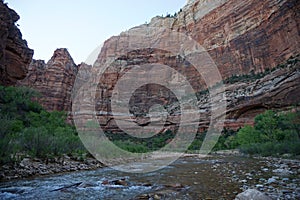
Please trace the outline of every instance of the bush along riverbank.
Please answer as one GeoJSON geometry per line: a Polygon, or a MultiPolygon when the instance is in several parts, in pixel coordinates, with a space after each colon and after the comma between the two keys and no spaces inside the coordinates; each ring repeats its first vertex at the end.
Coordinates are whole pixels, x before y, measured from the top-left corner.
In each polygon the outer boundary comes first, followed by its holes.
{"type": "Polygon", "coordinates": [[[56,172],[61,172],[79,169],[85,169],[94,168],[94,166],[100,166],[98,162],[92,158],[87,158],[87,153],[77,134],[75,127],[66,122],[66,113],[57,111],[49,112],[43,109],[41,105],[31,99],[38,98],[38,93],[31,89],[23,87],[8,87],[0,86],[0,161],[1,171],[0,175],[1,179],[6,179],[24,177],[37,174],[50,174],[56,172]]]}
{"type": "Polygon", "coordinates": [[[300,156],[300,111],[298,110],[293,111],[295,112],[277,113],[271,111],[267,111],[263,114],[259,115],[255,118],[255,127],[246,126],[239,131],[237,135],[237,140],[240,146],[241,152],[249,154],[258,154],[264,156],[280,156],[288,154],[292,156],[300,156]]]}
{"type": "MultiPolygon", "coordinates": [[[[300,158],[300,111],[296,109],[291,109],[291,111],[285,112],[276,112],[269,110],[259,115],[255,119],[255,124],[253,127],[247,125],[237,131],[229,130],[225,129],[219,139],[213,150],[213,151],[217,151],[237,149],[243,154],[252,155],[283,157],[289,157],[300,158]]],[[[201,147],[203,139],[205,138],[205,133],[203,134],[198,134],[188,150],[191,153],[197,151],[201,147]]],[[[222,151],[229,153],[232,151],[222,151]]]]}

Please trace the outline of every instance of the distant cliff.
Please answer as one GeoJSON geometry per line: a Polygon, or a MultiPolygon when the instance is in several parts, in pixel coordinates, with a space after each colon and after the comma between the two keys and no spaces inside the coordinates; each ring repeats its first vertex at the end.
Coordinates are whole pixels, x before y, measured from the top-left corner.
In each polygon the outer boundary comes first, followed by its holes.
{"type": "Polygon", "coordinates": [[[41,98],[39,98],[39,102],[48,110],[71,111],[71,96],[72,90],[78,69],[78,66],[74,62],[67,49],[62,48],[55,51],[51,59],[46,63],[42,60],[33,60],[30,65],[28,74],[26,78],[18,82],[18,85],[25,86],[35,89],[41,94],[41,98]]]}
{"type": "Polygon", "coordinates": [[[22,39],[22,35],[20,31],[15,24],[19,19],[19,15],[15,11],[11,9],[1,0],[0,3],[0,64],[0,84],[5,85],[13,85],[17,82],[15,81],[25,78],[27,73],[28,67],[32,59],[33,54],[33,50],[29,49],[26,41],[22,39]]]}

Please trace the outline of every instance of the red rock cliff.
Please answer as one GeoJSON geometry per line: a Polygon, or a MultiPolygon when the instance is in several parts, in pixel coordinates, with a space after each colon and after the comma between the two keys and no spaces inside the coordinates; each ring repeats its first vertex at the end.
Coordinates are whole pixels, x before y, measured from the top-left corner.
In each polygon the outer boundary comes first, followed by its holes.
{"type": "MultiPolygon", "coordinates": [[[[162,27],[181,32],[190,36],[206,49],[216,64],[223,78],[228,78],[233,75],[259,73],[275,67],[300,53],[300,11],[300,5],[297,0],[248,0],[244,1],[236,0],[198,0],[190,2],[175,16],[153,18],[150,24],[139,26],[162,27]]],[[[129,45],[120,37],[113,37],[106,41],[97,60],[100,64],[111,58],[116,60],[106,71],[100,80],[97,95],[96,108],[99,112],[101,125],[111,130],[119,131],[111,115],[110,102],[114,87],[120,78],[134,65],[141,65],[147,63],[158,63],[167,65],[185,75],[195,90],[199,92],[205,87],[203,80],[195,71],[190,63],[186,63],[183,59],[158,49],[148,48],[130,51],[122,55],[121,51],[129,45]]],[[[299,100],[299,86],[299,69],[298,64],[295,68],[282,70],[258,81],[239,86],[242,82],[226,86],[226,95],[229,103],[226,123],[228,127],[236,128],[246,123],[252,123],[255,115],[267,109],[278,108],[285,108],[300,101],[299,100]],[[235,90],[242,91],[243,95],[239,97],[235,90]],[[282,79],[281,83],[277,84],[278,79],[282,79]],[[249,95],[246,91],[254,92],[249,95]]],[[[204,114],[201,120],[203,127],[207,125],[206,121],[209,116],[209,106],[204,97],[203,102],[199,98],[199,108],[204,114]]],[[[131,106],[140,108],[141,112],[148,110],[142,105],[145,101],[142,97],[134,102],[131,106]]],[[[159,74],[173,80],[172,74],[159,74]]],[[[157,39],[158,44],[166,45],[161,40],[157,39]]],[[[156,77],[152,77],[154,82],[156,77]]],[[[126,122],[126,117],[122,116],[126,122]]],[[[153,90],[158,89],[154,86],[153,90]]]]}
{"type": "MultiPolygon", "coordinates": [[[[246,74],[251,71],[260,72],[268,68],[273,68],[291,57],[300,54],[300,3],[296,0],[268,0],[264,1],[256,0],[248,0],[244,1],[234,0],[194,0],[189,2],[176,16],[166,17],[154,17],[148,26],[169,28],[173,30],[182,32],[190,36],[207,50],[217,65],[223,77],[227,78],[234,74],[246,74]]],[[[111,53],[116,53],[113,45],[117,39],[115,36],[105,42],[101,56],[102,58],[109,57],[111,53]]]]}
{"type": "Polygon", "coordinates": [[[78,68],[67,50],[68,49],[57,49],[54,53],[51,59],[46,63],[42,60],[33,60],[29,67],[29,71],[27,77],[23,80],[18,82],[18,85],[27,86],[31,88],[36,89],[41,95],[39,102],[48,110],[70,111],[72,102],[71,101],[71,94],[78,68]]]}
{"type": "Polygon", "coordinates": [[[33,50],[29,49],[26,41],[22,39],[22,35],[20,31],[15,24],[19,19],[18,14],[1,1],[0,2],[0,62],[0,84],[7,85],[12,85],[16,83],[16,81],[25,78],[27,73],[28,67],[32,59],[33,54],[33,50]]]}

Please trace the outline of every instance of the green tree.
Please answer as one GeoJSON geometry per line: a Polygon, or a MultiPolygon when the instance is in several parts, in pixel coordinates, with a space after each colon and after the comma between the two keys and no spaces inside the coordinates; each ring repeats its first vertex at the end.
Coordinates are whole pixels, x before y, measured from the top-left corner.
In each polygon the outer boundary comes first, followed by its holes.
{"type": "Polygon", "coordinates": [[[255,143],[259,143],[261,140],[260,132],[255,129],[252,127],[248,125],[246,125],[246,126],[239,130],[238,134],[237,135],[237,141],[239,145],[251,144],[255,143]]]}
{"type": "Polygon", "coordinates": [[[38,93],[31,89],[23,87],[8,87],[0,86],[0,157],[0,163],[3,164],[3,163],[15,161],[16,155],[29,155],[33,157],[46,158],[54,156],[59,156],[63,154],[84,153],[85,149],[80,140],[74,127],[66,123],[66,113],[57,111],[49,112],[45,110],[34,100],[38,97],[38,93]]]}
{"type": "Polygon", "coordinates": [[[275,141],[276,139],[276,135],[278,131],[278,123],[279,123],[277,114],[273,111],[271,110],[269,110],[264,113],[259,115],[255,118],[255,129],[261,132],[261,139],[265,141],[275,141]]]}
{"type": "Polygon", "coordinates": [[[32,101],[32,99],[37,98],[39,94],[35,91],[29,88],[23,87],[8,87],[0,86],[0,107],[1,113],[2,115],[6,115],[12,118],[20,119],[21,120],[25,117],[24,115],[28,112],[32,111],[35,112],[39,112],[42,110],[42,106],[37,103],[38,102],[32,101]]]}
{"type": "Polygon", "coordinates": [[[296,155],[300,155],[300,137],[299,133],[300,127],[300,112],[298,111],[277,113],[269,110],[259,115],[255,119],[255,123],[254,127],[246,126],[239,131],[237,135],[237,140],[240,145],[240,147],[244,152],[252,154],[259,154],[267,156],[272,155],[285,154],[287,153],[296,155]]]}

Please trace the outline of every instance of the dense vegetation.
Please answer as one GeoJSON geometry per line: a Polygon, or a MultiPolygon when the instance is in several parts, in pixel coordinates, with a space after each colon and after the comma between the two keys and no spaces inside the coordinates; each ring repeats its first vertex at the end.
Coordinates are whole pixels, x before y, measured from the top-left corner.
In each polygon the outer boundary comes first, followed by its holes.
{"type": "MultiPolygon", "coordinates": [[[[238,148],[242,152],[248,154],[258,154],[264,156],[275,156],[287,154],[294,155],[292,156],[300,155],[300,111],[287,112],[283,113],[277,113],[273,111],[269,110],[259,115],[255,119],[255,123],[254,127],[249,126],[247,125],[236,132],[231,130],[224,130],[222,135],[219,139],[218,143],[215,145],[214,150],[233,149],[238,148]]],[[[191,145],[189,150],[199,149],[201,145],[201,138],[197,139],[197,137],[195,142],[191,145]]]]}
{"type": "Polygon", "coordinates": [[[18,160],[25,156],[28,156],[42,158],[47,158],[64,154],[73,154],[77,153],[82,154],[85,150],[78,136],[74,127],[66,123],[66,113],[56,111],[48,112],[41,107],[38,103],[31,100],[38,97],[38,93],[31,89],[23,87],[8,87],[0,86],[0,162],[1,164],[18,160]]]}
{"type": "Polygon", "coordinates": [[[124,133],[122,135],[121,133],[117,134],[111,133],[106,133],[106,136],[116,145],[123,150],[135,153],[145,153],[155,151],[160,149],[170,142],[174,137],[175,136],[173,132],[169,130],[165,131],[167,132],[156,134],[155,136],[148,138],[141,138],[133,137],[129,135],[124,133]]]}
{"type": "Polygon", "coordinates": [[[300,112],[276,113],[272,111],[266,111],[264,114],[258,115],[255,119],[255,127],[245,126],[244,128],[240,129],[237,135],[237,141],[240,146],[241,151],[250,154],[260,154],[264,156],[277,155],[289,154],[296,155],[300,155],[300,112]]]}

